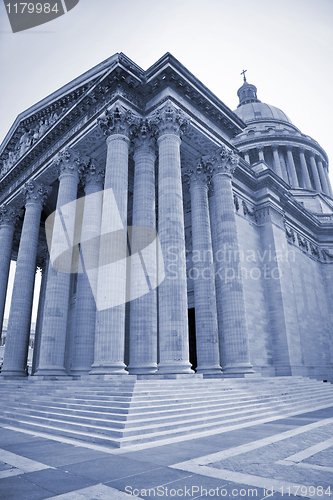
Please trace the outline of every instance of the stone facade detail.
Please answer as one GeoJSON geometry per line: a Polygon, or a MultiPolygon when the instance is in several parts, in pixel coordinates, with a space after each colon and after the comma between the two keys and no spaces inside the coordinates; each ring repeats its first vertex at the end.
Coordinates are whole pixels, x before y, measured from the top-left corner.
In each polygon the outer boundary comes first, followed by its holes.
{"type": "Polygon", "coordinates": [[[287,376],[307,376],[333,381],[332,335],[333,195],[328,175],[328,156],[319,143],[302,133],[281,110],[258,100],[256,88],[245,81],[239,91],[239,105],[233,113],[168,53],[146,72],[120,53],[76,81],[78,85],[59,98],[59,92],[44,100],[45,108],[35,107],[19,115],[16,127],[0,146],[0,322],[3,318],[11,260],[17,261],[1,377],[13,378],[25,377],[36,269],[42,274],[31,374],[45,380],[76,378],[96,381],[143,378],[174,378],[287,376]]]}

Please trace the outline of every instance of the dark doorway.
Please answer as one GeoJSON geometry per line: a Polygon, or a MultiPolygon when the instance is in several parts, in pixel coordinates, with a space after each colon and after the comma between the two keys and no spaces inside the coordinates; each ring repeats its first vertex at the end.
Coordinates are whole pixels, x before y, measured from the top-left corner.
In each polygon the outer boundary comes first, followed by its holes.
{"type": "Polygon", "coordinates": [[[192,308],[188,310],[188,316],[189,338],[189,351],[190,363],[192,364],[192,368],[196,370],[197,364],[196,342],[195,314],[195,310],[196,309],[192,308]]]}

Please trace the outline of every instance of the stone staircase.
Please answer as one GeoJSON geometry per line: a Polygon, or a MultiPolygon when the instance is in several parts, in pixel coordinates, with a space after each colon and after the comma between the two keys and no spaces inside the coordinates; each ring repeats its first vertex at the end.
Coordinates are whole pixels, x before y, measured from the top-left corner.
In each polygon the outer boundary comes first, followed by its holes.
{"type": "Polygon", "coordinates": [[[256,378],[250,379],[202,379],[194,376],[175,380],[127,380],[123,378],[106,381],[42,381],[31,378],[22,381],[2,380],[0,384],[0,424],[63,436],[118,448],[152,442],[159,444],[166,440],[171,441],[217,433],[231,428],[244,427],[297,414],[333,406],[333,388],[331,384],[299,377],[256,378]]]}

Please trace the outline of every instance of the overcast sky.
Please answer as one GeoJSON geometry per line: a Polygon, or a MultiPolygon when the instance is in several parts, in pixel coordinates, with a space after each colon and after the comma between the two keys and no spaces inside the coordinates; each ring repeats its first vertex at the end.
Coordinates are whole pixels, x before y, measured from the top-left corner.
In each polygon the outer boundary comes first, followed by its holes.
{"type": "MultiPolygon", "coordinates": [[[[170,52],[226,104],[233,110],[238,105],[237,90],[242,84],[241,70],[247,69],[247,80],[257,86],[260,101],[280,107],[301,131],[317,140],[333,159],[333,146],[331,124],[333,101],[330,94],[333,78],[333,0],[81,0],[74,9],[54,21],[20,33],[12,33],[3,2],[0,3],[0,99],[1,106],[0,143],[18,114],[116,52],[123,52],[143,69],[147,69],[165,53],[170,52]]],[[[333,183],[333,166],[329,177],[333,183]]]]}

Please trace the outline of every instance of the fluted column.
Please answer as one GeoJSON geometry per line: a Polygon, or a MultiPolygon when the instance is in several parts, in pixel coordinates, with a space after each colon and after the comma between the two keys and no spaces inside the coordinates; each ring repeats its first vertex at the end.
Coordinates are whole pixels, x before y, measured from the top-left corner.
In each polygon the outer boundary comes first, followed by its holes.
{"type": "Polygon", "coordinates": [[[37,314],[37,315],[34,344],[33,357],[32,361],[31,374],[34,375],[36,371],[39,364],[39,359],[41,339],[41,332],[42,328],[45,298],[46,285],[47,279],[47,275],[49,264],[49,258],[47,249],[45,248],[42,253],[37,256],[37,268],[39,268],[41,272],[41,281],[37,314]]]}
{"type": "Polygon", "coordinates": [[[292,187],[296,189],[296,188],[300,187],[299,186],[296,169],[293,156],[292,147],[287,147],[287,148],[288,170],[291,178],[292,187]]]}
{"type": "Polygon", "coordinates": [[[312,171],[315,187],[316,191],[318,192],[322,192],[322,188],[319,176],[318,170],[315,159],[314,155],[315,154],[311,152],[310,155],[310,163],[312,171]]]}
{"type": "Polygon", "coordinates": [[[245,161],[249,163],[250,165],[250,159],[249,152],[248,150],[244,152],[244,157],[245,161]]]}
{"type": "Polygon", "coordinates": [[[64,360],[67,328],[68,306],[69,299],[72,259],[75,225],[76,203],[70,203],[75,201],[77,196],[77,188],[79,180],[79,156],[72,150],[66,147],[57,157],[54,163],[59,172],[59,186],[54,223],[52,234],[52,242],[50,252],[50,261],[46,289],[39,361],[39,365],[35,376],[67,376],[64,366],[64,360]],[[65,245],[67,250],[59,257],[59,252],[65,245]],[[57,255],[58,259],[54,260],[57,255]]]}
{"type": "Polygon", "coordinates": [[[299,151],[301,166],[302,170],[303,186],[306,189],[312,190],[312,187],[310,179],[307,165],[305,157],[305,150],[302,148],[300,148],[299,151]]]}
{"type": "Polygon", "coordinates": [[[320,158],[317,162],[319,174],[323,190],[323,191],[326,195],[330,196],[330,191],[329,186],[324,168],[323,164],[320,158]]]}
{"type": "MultiPolygon", "coordinates": [[[[142,295],[130,302],[130,325],[129,362],[128,371],[132,374],[149,374],[157,371],[157,292],[154,286],[156,279],[156,248],[148,247],[151,254],[145,260],[146,266],[151,263],[151,268],[149,273],[150,281],[153,286],[151,290],[147,290],[147,283],[143,274],[143,268],[141,260],[131,258],[131,288],[138,288],[142,282],[142,295]]],[[[155,199],[155,147],[156,141],[154,128],[150,121],[144,119],[136,129],[134,135],[134,159],[135,163],[134,182],[133,207],[131,250],[132,255],[146,247],[147,234],[140,228],[143,226],[152,228],[154,235],[156,226],[155,199]]]]}
{"type": "Polygon", "coordinates": [[[238,157],[232,152],[222,145],[214,154],[202,159],[212,170],[212,181],[214,190],[215,204],[218,208],[212,221],[219,250],[230,257],[226,259],[216,258],[215,266],[217,305],[220,310],[219,318],[222,318],[222,324],[219,324],[220,346],[222,369],[225,374],[237,374],[254,373],[250,362],[244,291],[242,276],[240,269],[240,252],[232,188],[232,175],[238,163],[238,157]]]}
{"type": "Polygon", "coordinates": [[[265,161],[264,151],[264,147],[258,147],[259,161],[265,161]]]}
{"type": "Polygon", "coordinates": [[[331,184],[329,176],[328,167],[326,169],[325,165],[322,164],[324,176],[325,176],[327,188],[328,190],[328,194],[332,199],[333,197],[333,193],[331,184]]]}
{"type": "Polygon", "coordinates": [[[218,329],[216,302],[214,269],[212,242],[208,202],[208,184],[209,178],[207,169],[199,162],[195,166],[188,168],[187,173],[190,180],[191,206],[192,236],[193,256],[192,277],[194,285],[195,316],[196,330],[196,344],[198,365],[196,369],[197,373],[210,374],[221,373],[219,350],[218,329]]]}
{"type": "Polygon", "coordinates": [[[9,273],[10,269],[12,247],[14,231],[17,218],[21,215],[21,211],[14,207],[3,205],[0,209],[0,247],[1,251],[0,262],[0,337],[1,335],[6,299],[9,273]]]}
{"type": "Polygon", "coordinates": [[[184,219],[180,155],[181,134],[187,122],[183,113],[169,102],[161,109],[156,112],[155,119],[159,129],[159,137],[158,141],[159,151],[158,197],[158,230],[165,266],[165,278],[158,289],[159,311],[159,348],[160,352],[159,373],[192,373],[189,357],[187,286],[186,269],[184,219]]]}
{"type": "Polygon", "coordinates": [[[125,319],[126,287],[127,227],[128,166],[129,133],[135,117],[130,112],[119,106],[108,112],[98,122],[106,137],[107,151],[101,231],[101,245],[99,259],[97,294],[97,304],[94,361],[90,375],[126,374],[124,359],[125,329],[125,319]],[[117,240],[108,246],[104,244],[102,238],[106,238],[117,231],[117,240]]]}
{"type": "Polygon", "coordinates": [[[98,273],[99,247],[99,239],[101,227],[101,219],[103,195],[104,171],[98,163],[94,160],[89,160],[86,165],[82,167],[81,174],[85,191],[84,206],[82,218],[82,228],[80,240],[80,255],[82,266],[81,272],[77,275],[75,318],[75,329],[73,333],[72,358],[71,373],[76,376],[88,374],[94,361],[94,349],[96,314],[96,302],[93,293],[91,283],[93,277],[91,273],[98,273]]]}
{"type": "Polygon", "coordinates": [[[2,375],[10,377],[22,377],[26,376],[25,370],[27,362],[29,340],[30,334],[33,294],[34,289],[37,247],[39,234],[41,213],[44,201],[50,192],[50,188],[47,188],[36,182],[29,182],[24,187],[22,192],[25,197],[25,213],[21,236],[17,261],[11,304],[4,357],[4,363],[2,371],[2,375]]]}
{"type": "Polygon", "coordinates": [[[272,146],[273,155],[274,165],[274,169],[276,173],[279,177],[283,178],[282,170],[280,162],[279,152],[278,150],[278,146],[272,146]]]}

